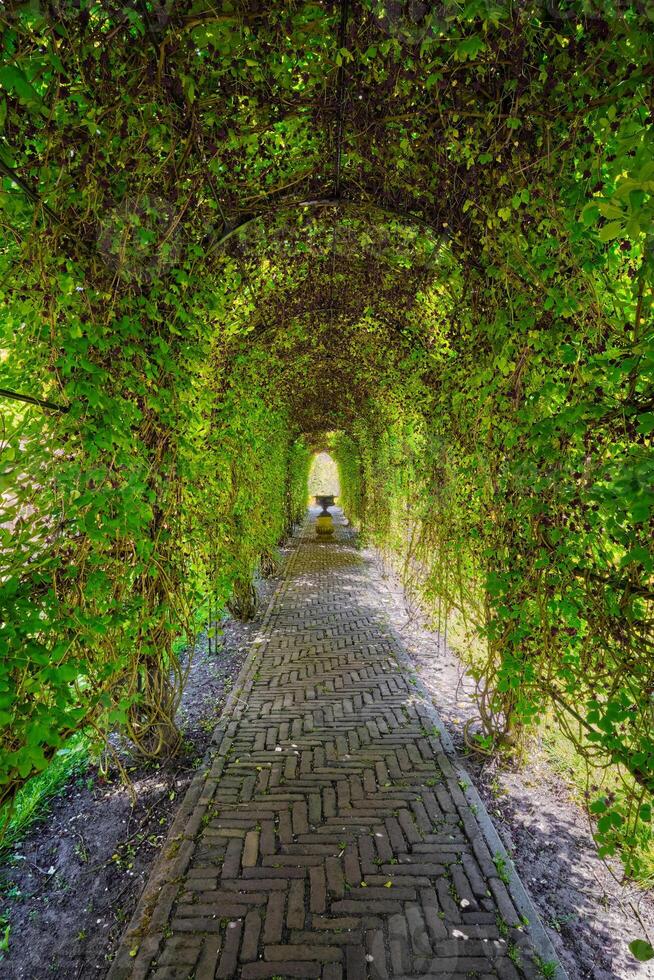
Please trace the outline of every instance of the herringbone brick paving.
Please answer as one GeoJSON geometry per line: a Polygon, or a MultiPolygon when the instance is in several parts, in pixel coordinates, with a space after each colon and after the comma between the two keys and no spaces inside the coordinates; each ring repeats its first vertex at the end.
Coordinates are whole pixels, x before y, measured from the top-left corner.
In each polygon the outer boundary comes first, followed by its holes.
{"type": "Polygon", "coordinates": [[[111,979],[179,980],[240,977],[249,980],[289,977],[360,980],[419,977],[517,980],[539,974],[532,958],[535,937],[541,951],[551,952],[537,924],[527,925],[524,911],[534,914],[518,881],[507,881],[504,861],[479,800],[462,777],[437,718],[406,663],[401,645],[384,617],[367,562],[358,553],[339,519],[335,541],[317,541],[311,521],[306,525],[287,564],[284,579],[269,610],[202,771],[197,774],[109,975],[111,979]]]}

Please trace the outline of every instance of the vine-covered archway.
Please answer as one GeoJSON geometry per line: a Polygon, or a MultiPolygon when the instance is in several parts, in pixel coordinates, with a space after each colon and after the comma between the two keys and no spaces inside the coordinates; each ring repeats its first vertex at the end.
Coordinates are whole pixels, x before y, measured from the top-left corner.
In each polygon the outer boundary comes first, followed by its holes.
{"type": "Polygon", "coordinates": [[[654,766],[652,664],[652,309],[654,176],[652,11],[647,4],[445,2],[423,7],[366,0],[282,5],[96,2],[22,4],[3,13],[1,126],[3,490],[0,724],[4,725],[0,776],[5,800],[79,728],[125,726],[147,755],[175,750],[173,717],[179,688],[172,640],[228,600],[245,615],[252,609],[252,574],[304,509],[309,452],[314,434],[332,431],[345,509],[378,544],[390,549],[426,598],[471,624],[480,644],[473,663],[484,726],[475,743],[486,752],[517,740],[551,710],[593,766],[615,766],[623,776],[620,794],[590,798],[603,850],[640,845],[649,835],[654,766]]]}

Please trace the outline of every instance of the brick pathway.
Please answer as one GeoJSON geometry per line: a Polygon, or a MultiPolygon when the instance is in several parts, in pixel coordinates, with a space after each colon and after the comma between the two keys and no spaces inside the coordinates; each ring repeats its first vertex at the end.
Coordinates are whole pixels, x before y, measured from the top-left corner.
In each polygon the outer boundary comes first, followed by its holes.
{"type": "Polygon", "coordinates": [[[541,975],[531,956],[537,948],[543,960],[554,960],[553,951],[477,795],[454,756],[446,735],[384,614],[379,583],[338,519],[336,540],[318,542],[311,522],[306,525],[287,563],[283,581],[269,609],[203,767],[194,780],[108,976],[112,980],[208,980],[212,978],[312,978],[357,980],[407,977],[514,979],[541,975]]]}

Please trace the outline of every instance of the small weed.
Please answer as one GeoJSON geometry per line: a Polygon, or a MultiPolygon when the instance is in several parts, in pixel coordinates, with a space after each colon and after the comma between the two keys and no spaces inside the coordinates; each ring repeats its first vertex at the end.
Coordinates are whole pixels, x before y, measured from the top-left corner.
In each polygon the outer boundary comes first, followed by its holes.
{"type": "Polygon", "coordinates": [[[504,790],[496,776],[492,782],[490,788],[491,793],[494,799],[497,799],[506,794],[504,790]]]}
{"type": "Polygon", "coordinates": [[[518,946],[514,943],[509,943],[507,949],[507,954],[509,958],[514,964],[515,966],[519,967],[521,963],[521,959],[520,950],[518,946]]]}
{"type": "MultiPolygon", "coordinates": [[[[130,870],[133,866],[136,855],[136,844],[131,842],[118,848],[112,856],[111,860],[122,870],[130,870]]],[[[170,859],[176,854],[180,846],[179,841],[172,844],[166,856],[170,859]]],[[[140,834],[135,841],[141,843],[143,838],[140,834]]]]}
{"type": "Polygon", "coordinates": [[[550,927],[561,933],[562,927],[575,920],[578,917],[573,913],[569,914],[565,914],[556,916],[552,916],[549,923],[550,927]]]}
{"type": "Polygon", "coordinates": [[[505,857],[498,852],[493,857],[493,862],[497,870],[500,880],[507,885],[510,883],[510,875],[508,866],[505,857]]]}
{"type": "Polygon", "coordinates": [[[554,961],[545,961],[539,956],[535,954],[534,961],[541,976],[547,980],[553,980],[557,972],[557,963],[554,961]]]}
{"type": "Polygon", "coordinates": [[[12,900],[22,898],[22,893],[19,887],[13,882],[8,882],[0,887],[0,893],[4,898],[12,900]]]}

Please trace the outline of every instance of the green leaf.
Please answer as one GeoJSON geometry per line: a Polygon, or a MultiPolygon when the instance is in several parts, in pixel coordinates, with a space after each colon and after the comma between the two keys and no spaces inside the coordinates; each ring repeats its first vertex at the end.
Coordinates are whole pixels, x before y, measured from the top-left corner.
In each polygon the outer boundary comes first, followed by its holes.
{"type": "Polygon", "coordinates": [[[636,959],[641,962],[645,962],[654,959],[654,949],[650,943],[645,940],[637,939],[629,943],[629,950],[636,959]]]}
{"type": "Polygon", "coordinates": [[[622,816],[615,811],[609,811],[598,820],[598,830],[603,834],[614,828],[619,828],[624,823],[622,816]]]}
{"type": "Polygon", "coordinates": [[[650,504],[646,501],[638,501],[631,507],[630,512],[631,518],[634,523],[642,523],[649,520],[650,512],[650,504]]]}
{"type": "Polygon", "coordinates": [[[597,200],[595,205],[602,216],[611,219],[623,219],[624,216],[622,210],[616,205],[607,200],[597,200]]]}
{"type": "Polygon", "coordinates": [[[622,221],[610,221],[600,229],[599,236],[602,241],[607,242],[616,238],[624,234],[624,225],[622,221]]]}
{"type": "Polygon", "coordinates": [[[588,203],[582,211],[582,222],[587,227],[596,224],[600,216],[600,212],[596,203],[588,203]]]}
{"type": "Polygon", "coordinates": [[[473,60],[479,52],[486,49],[486,45],[479,36],[475,35],[465,39],[458,44],[455,51],[455,55],[457,59],[463,61],[467,59],[473,60]]]}
{"type": "Polygon", "coordinates": [[[6,65],[0,68],[0,84],[8,91],[16,95],[21,101],[29,106],[33,106],[42,107],[42,102],[41,98],[26,77],[23,71],[17,67],[12,65],[6,65]]]}
{"type": "Polygon", "coordinates": [[[632,217],[627,222],[625,228],[625,233],[627,237],[633,241],[637,240],[640,237],[641,231],[640,223],[637,217],[632,217]]]}

